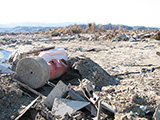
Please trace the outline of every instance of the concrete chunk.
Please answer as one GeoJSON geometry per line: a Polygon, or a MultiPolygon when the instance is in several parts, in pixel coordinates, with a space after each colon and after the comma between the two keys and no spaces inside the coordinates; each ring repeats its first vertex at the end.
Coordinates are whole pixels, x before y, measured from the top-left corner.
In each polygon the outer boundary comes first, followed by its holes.
{"type": "Polygon", "coordinates": [[[17,74],[20,78],[22,82],[28,85],[34,89],[36,89],[43,86],[43,84],[44,86],[47,80],[48,82],[50,75],[50,71],[48,65],[43,58],[37,57],[27,57],[29,58],[24,58],[20,60],[17,64],[16,70],[17,74]]]}
{"type": "Polygon", "coordinates": [[[53,104],[54,99],[57,97],[62,97],[68,90],[69,89],[67,85],[66,85],[61,81],[60,80],[50,93],[44,101],[44,103],[47,107],[51,109],[51,108],[53,104]]]}

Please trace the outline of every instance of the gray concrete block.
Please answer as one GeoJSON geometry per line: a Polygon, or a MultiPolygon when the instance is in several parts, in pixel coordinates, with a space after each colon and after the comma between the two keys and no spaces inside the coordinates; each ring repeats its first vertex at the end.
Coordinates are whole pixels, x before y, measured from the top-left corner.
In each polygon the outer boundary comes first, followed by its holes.
{"type": "Polygon", "coordinates": [[[33,88],[35,89],[40,87],[44,85],[46,82],[47,81],[49,80],[50,74],[49,66],[48,65],[43,58],[37,57],[34,57],[30,58],[24,58],[19,61],[17,65],[16,71],[18,76],[20,77],[21,81],[33,88]]]}
{"type": "Polygon", "coordinates": [[[53,104],[54,99],[57,97],[62,97],[68,90],[69,89],[67,85],[66,85],[61,81],[59,81],[50,93],[44,101],[44,103],[47,107],[51,109],[53,104]]]}

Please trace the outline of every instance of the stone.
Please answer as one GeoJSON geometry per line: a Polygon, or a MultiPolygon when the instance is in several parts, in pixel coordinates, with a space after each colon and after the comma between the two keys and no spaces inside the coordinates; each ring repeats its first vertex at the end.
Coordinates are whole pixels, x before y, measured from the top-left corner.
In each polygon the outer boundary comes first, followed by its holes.
{"type": "Polygon", "coordinates": [[[17,45],[15,44],[11,44],[13,45],[9,45],[8,47],[15,47],[17,45]]]}

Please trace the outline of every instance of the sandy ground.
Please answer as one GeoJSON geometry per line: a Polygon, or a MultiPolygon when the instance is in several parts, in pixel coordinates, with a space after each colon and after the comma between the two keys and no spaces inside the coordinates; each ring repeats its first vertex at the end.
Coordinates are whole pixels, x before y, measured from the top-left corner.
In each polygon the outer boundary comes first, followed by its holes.
{"type": "Polygon", "coordinates": [[[120,84],[115,86],[104,86],[101,91],[96,92],[105,100],[110,104],[116,106],[118,112],[117,112],[114,119],[122,119],[128,117],[133,117],[134,119],[139,118],[150,119],[153,114],[155,109],[158,102],[160,83],[159,85],[160,70],[156,70],[153,72],[141,73],[142,68],[152,69],[150,68],[156,67],[160,65],[160,57],[156,55],[156,52],[160,50],[160,46],[158,45],[159,41],[147,39],[145,41],[131,42],[127,41],[113,42],[109,40],[94,41],[82,40],[77,39],[64,41],[55,41],[56,38],[45,35],[38,34],[36,35],[32,35],[10,36],[2,36],[7,37],[18,40],[20,39],[27,40],[31,41],[31,44],[21,43],[23,42],[17,43],[17,42],[4,45],[0,44],[0,48],[14,52],[17,50],[21,52],[27,51],[43,47],[55,46],[56,47],[68,47],[67,53],[69,58],[80,56],[84,56],[88,57],[101,66],[108,73],[112,76],[117,76],[116,79],[120,81],[120,84]],[[134,74],[120,75],[118,74],[129,73],[132,72],[140,72],[139,74],[134,74]],[[146,106],[148,110],[141,109],[146,106]],[[90,50],[92,51],[85,51],[90,50]]]}

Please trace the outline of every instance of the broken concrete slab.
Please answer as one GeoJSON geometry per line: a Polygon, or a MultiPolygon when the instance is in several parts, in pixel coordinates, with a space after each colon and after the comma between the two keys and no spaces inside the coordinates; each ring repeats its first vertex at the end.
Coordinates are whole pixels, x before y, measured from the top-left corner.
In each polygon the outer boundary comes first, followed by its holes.
{"type": "Polygon", "coordinates": [[[71,114],[90,104],[89,102],[79,101],[70,100],[61,98],[55,98],[54,101],[52,109],[52,113],[53,111],[54,115],[61,116],[65,115],[66,113],[71,114]]]}
{"type": "Polygon", "coordinates": [[[44,101],[44,103],[47,107],[51,109],[53,104],[54,99],[57,97],[62,97],[69,89],[70,88],[61,81],[59,81],[50,93],[44,101]]]}

